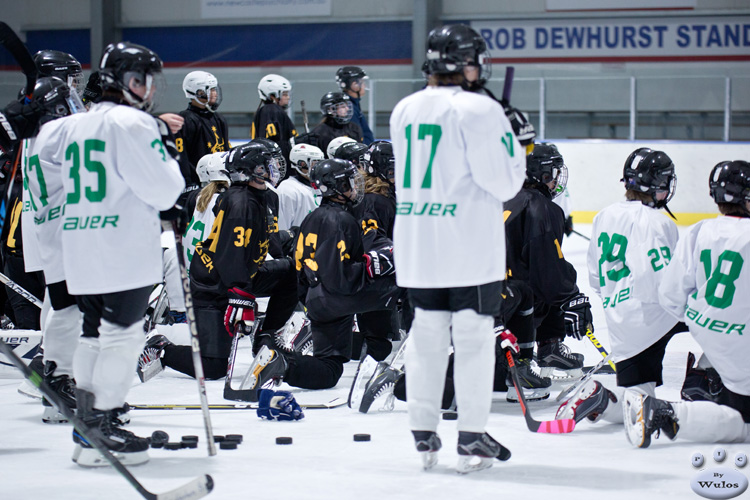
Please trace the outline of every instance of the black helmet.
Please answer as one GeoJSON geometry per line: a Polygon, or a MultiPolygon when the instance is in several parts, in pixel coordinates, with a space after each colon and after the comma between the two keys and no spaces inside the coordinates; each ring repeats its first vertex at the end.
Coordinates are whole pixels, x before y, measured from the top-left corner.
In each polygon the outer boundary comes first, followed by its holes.
{"type": "Polygon", "coordinates": [[[321,98],[320,107],[322,113],[324,117],[329,116],[335,120],[338,124],[345,124],[350,122],[353,116],[353,105],[349,96],[341,92],[328,92],[321,98]]]}
{"type": "Polygon", "coordinates": [[[355,66],[345,66],[338,69],[336,73],[336,81],[342,89],[350,89],[351,83],[357,80],[361,80],[368,77],[362,68],[355,66]]]}
{"type": "Polygon", "coordinates": [[[710,194],[716,203],[742,204],[746,201],[750,201],[750,163],[740,160],[733,161],[725,161],[718,164],[712,169],[709,179],[709,184],[710,194]]]}
{"type": "Polygon", "coordinates": [[[262,183],[278,175],[276,168],[276,162],[272,154],[265,145],[255,142],[249,142],[231,149],[225,163],[228,174],[232,184],[246,184],[253,181],[262,183]]]}
{"type": "Polygon", "coordinates": [[[649,205],[658,208],[665,207],[675,194],[676,178],[672,161],[664,152],[653,150],[649,148],[639,148],[630,154],[625,163],[621,182],[625,183],[626,189],[651,195],[652,201],[649,205]],[[657,193],[667,193],[663,199],[657,199],[657,193]]]}
{"type": "Polygon", "coordinates": [[[260,144],[266,147],[278,164],[276,166],[279,178],[275,181],[270,179],[275,186],[286,176],[287,164],[280,147],[275,141],[265,138],[256,138],[249,142],[260,144]]]}
{"type": "Polygon", "coordinates": [[[104,91],[112,91],[121,92],[124,99],[132,106],[148,112],[152,110],[157,106],[159,98],[165,87],[165,82],[162,73],[163,64],[158,55],[146,47],[128,42],[120,42],[116,44],[109,44],[105,49],[100,62],[100,82],[104,91]],[[130,85],[145,86],[144,97],[139,96],[132,90],[130,85]]]}
{"type": "Polygon", "coordinates": [[[34,55],[33,59],[37,69],[39,77],[58,77],[66,83],[69,88],[74,89],[80,97],[84,90],[82,66],[78,60],[71,54],[55,50],[41,50],[34,55]]]}
{"type": "Polygon", "coordinates": [[[477,66],[480,70],[480,75],[477,84],[482,85],[491,77],[491,66],[485,41],[476,31],[467,25],[455,24],[433,29],[428,36],[427,45],[426,61],[422,69],[427,75],[453,74],[462,73],[465,66],[477,66]]]}
{"type": "Polygon", "coordinates": [[[340,196],[346,204],[356,205],[361,201],[364,196],[364,181],[362,176],[355,165],[349,161],[341,159],[329,159],[318,163],[313,167],[310,177],[311,183],[313,187],[319,190],[323,197],[328,198],[332,198],[340,196]]]}
{"type": "Polygon", "coordinates": [[[65,82],[61,79],[57,77],[42,77],[37,80],[33,91],[32,100],[40,105],[44,110],[44,115],[40,121],[41,124],[64,116],[81,112],[85,112],[85,107],[80,98],[76,92],[72,92],[65,82]]]}
{"type": "Polygon", "coordinates": [[[369,175],[373,176],[377,176],[384,180],[393,184],[395,175],[395,159],[393,153],[393,148],[391,143],[387,141],[375,141],[370,146],[367,152],[364,156],[364,167],[369,175]]]}
{"type": "Polygon", "coordinates": [[[526,177],[527,182],[546,190],[551,197],[555,198],[563,192],[567,184],[568,172],[562,156],[555,145],[551,143],[541,143],[535,145],[532,152],[526,158],[526,177]],[[548,184],[553,181],[557,183],[551,189],[548,184]]]}
{"type": "Polygon", "coordinates": [[[358,167],[363,167],[362,159],[368,149],[367,145],[357,142],[346,142],[336,149],[334,154],[334,158],[343,159],[351,162],[358,167]]]}

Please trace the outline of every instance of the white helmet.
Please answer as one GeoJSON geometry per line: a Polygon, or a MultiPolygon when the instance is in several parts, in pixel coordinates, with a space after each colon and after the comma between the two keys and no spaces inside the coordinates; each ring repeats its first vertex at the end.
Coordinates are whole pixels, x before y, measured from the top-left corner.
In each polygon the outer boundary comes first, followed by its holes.
{"type": "Polygon", "coordinates": [[[276,74],[268,74],[261,79],[258,85],[258,93],[261,100],[266,101],[270,101],[271,96],[274,96],[278,101],[284,91],[291,93],[292,87],[289,81],[285,78],[276,74]]]}
{"type": "Polygon", "coordinates": [[[294,146],[291,150],[289,156],[290,162],[292,166],[299,174],[308,179],[312,168],[315,164],[325,159],[324,153],[318,147],[302,143],[294,146]]]}
{"type": "Polygon", "coordinates": [[[231,183],[225,164],[225,159],[229,152],[218,152],[205,155],[199,160],[196,166],[196,172],[202,185],[208,184],[209,182],[216,181],[222,181],[231,184],[231,183]]]}
{"type": "Polygon", "coordinates": [[[357,142],[351,138],[347,136],[340,136],[342,137],[337,137],[332,140],[329,144],[326,151],[327,155],[329,159],[334,159],[334,154],[339,147],[345,143],[352,142],[357,142]]]}
{"type": "Polygon", "coordinates": [[[221,89],[216,78],[213,74],[203,71],[194,71],[187,74],[183,81],[183,90],[187,99],[191,101],[195,100],[205,105],[208,110],[212,112],[216,111],[221,103],[222,97],[221,89]]]}

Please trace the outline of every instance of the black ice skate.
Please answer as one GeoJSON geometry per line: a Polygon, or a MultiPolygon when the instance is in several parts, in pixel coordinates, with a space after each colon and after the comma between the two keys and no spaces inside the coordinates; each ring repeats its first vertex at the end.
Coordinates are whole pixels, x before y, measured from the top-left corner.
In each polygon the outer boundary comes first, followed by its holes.
{"type": "Polygon", "coordinates": [[[279,384],[285,375],[288,368],[288,363],[284,356],[278,351],[271,349],[267,346],[263,345],[253,360],[248,373],[241,383],[241,389],[257,390],[262,388],[267,384],[279,384]]]}
{"type": "Polygon", "coordinates": [[[511,452],[506,448],[494,439],[487,433],[478,433],[459,431],[458,444],[457,449],[459,456],[457,467],[457,472],[464,474],[489,468],[493,465],[494,458],[505,462],[510,458],[511,452]]]}
{"type": "Polygon", "coordinates": [[[608,406],[610,401],[617,403],[617,397],[610,391],[597,381],[590,380],[581,390],[578,396],[566,402],[559,407],[555,418],[558,420],[567,419],[574,419],[576,424],[586,418],[593,423],[599,420],[608,406]]]}
{"type": "MultiPolygon", "coordinates": [[[[547,377],[542,377],[537,371],[534,366],[533,360],[529,358],[522,358],[515,361],[516,372],[518,376],[526,401],[540,401],[549,398],[550,393],[551,379],[547,377]]],[[[508,389],[506,399],[509,402],[518,402],[519,398],[509,372],[506,377],[506,382],[508,389]]]]}
{"type": "Polygon", "coordinates": [[[626,390],[623,405],[623,414],[627,437],[632,445],[639,448],[647,448],[651,442],[651,434],[656,433],[658,438],[662,430],[670,440],[674,440],[679,429],[678,421],[675,416],[673,407],[671,403],[641,394],[632,390],[626,390]]]}
{"type": "MultiPolygon", "coordinates": [[[[56,363],[52,361],[47,361],[44,365],[44,380],[51,389],[58,395],[68,408],[72,409],[76,409],[75,387],[75,383],[73,379],[67,375],[55,375],[56,363]]],[[[42,420],[45,423],[60,424],[69,422],[67,418],[44,397],[42,401],[44,409],[42,420]]]]}
{"type": "MultiPolygon", "coordinates": [[[[149,458],[147,451],[149,447],[149,440],[138,436],[121,428],[115,424],[114,410],[98,410],[93,408],[94,394],[90,392],[79,389],[76,392],[78,407],[77,414],[88,428],[87,432],[96,433],[107,447],[123,465],[135,465],[147,462],[149,458]]],[[[111,464],[74,428],[73,435],[73,440],[76,444],[72,460],[82,467],[92,467],[107,466],[111,464]]]]}
{"type": "Polygon", "coordinates": [[[155,333],[151,335],[147,338],[146,344],[138,362],[137,372],[138,376],[142,383],[145,383],[163,371],[164,369],[161,359],[165,347],[173,344],[163,335],[155,333]]]}
{"type": "Polygon", "coordinates": [[[440,439],[436,432],[430,431],[411,431],[414,437],[416,449],[420,454],[423,464],[424,470],[428,470],[434,467],[438,461],[438,452],[441,448],[442,444],[440,439]]]}
{"type": "MultiPolygon", "coordinates": [[[[42,392],[27,379],[24,379],[17,389],[18,393],[30,398],[40,400],[42,399],[42,392]]],[[[43,377],[44,367],[43,354],[40,352],[34,356],[29,364],[29,369],[43,377]]]]}
{"type": "Polygon", "coordinates": [[[403,375],[403,371],[396,368],[385,362],[379,362],[375,371],[366,386],[359,405],[359,412],[363,413],[367,413],[376,401],[380,401],[378,408],[379,411],[393,411],[395,403],[394,387],[399,378],[403,375]]]}
{"type": "Polygon", "coordinates": [[[549,341],[539,344],[537,353],[541,376],[561,380],[582,377],[582,372],[584,356],[578,353],[572,353],[568,347],[559,339],[554,339],[549,341]]]}

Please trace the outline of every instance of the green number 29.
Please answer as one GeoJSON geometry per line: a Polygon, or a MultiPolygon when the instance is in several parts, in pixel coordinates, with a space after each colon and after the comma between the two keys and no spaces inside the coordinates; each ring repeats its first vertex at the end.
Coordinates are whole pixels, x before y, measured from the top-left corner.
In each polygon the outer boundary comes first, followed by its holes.
{"type": "Polygon", "coordinates": [[[611,236],[606,232],[602,232],[598,239],[598,245],[602,251],[599,261],[599,278],[600,286],[605,286],[605,275],[610,280],[615,282],[630,275],[630,270],[625,262],[626,251],[628,243],[627,237],[614,232],[611,236]],[[616,263],[621,262],[621,266],[618,270],[611,266],[608,270],[604,271],[605,264],[610,263],[616,263]]]}
{"type": "MultiPolygon", "coordinates": [[[[431,186],[431,171],[438,144],[442,135],[442,130],[440,125],[434,124],[419,124],[417,131],[417,140],[424,140],[427,136],[431,136],[431,146],[429,160],[421,186],[421,188],[429,189],[431,186]]],[[[407,143],[407,150],[404,175],[404,188],[411,188],[411,171],[412,141],[412,126],[411,124],[406,127],[405,132],[407,143]]]]}

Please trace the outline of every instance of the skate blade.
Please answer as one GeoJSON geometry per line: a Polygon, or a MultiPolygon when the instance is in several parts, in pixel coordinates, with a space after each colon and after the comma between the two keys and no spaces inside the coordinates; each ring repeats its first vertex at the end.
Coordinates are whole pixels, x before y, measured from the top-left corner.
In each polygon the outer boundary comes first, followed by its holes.
{"type": "Polygon", "coordinates": [[[141,367],[137,370],[138,376],[141,382],[144,384],[165,370],[164,369],[160,359],[156,359],[148,363],[141,367]]]}
{"type": "Polygon", "coordinates": [[[427,452],[420,452],[421,460],[422,460],[423,468],[426,471],[432,469],[438,462],[438,451],[429,451],[427,452]]]}
{"type": "Polygon", "coordinates": [[[26,380],[17,388],[18,393],[24,396],[28,397],[32,399],[41,400],[42,398],[42,394],[37,387],[32,384],[26,380]]]}
{"type": "MultiPolygon", "coordinates": [[[[542,401],[548,399],[550,395],[550,392],[548,388],[530,388],[532,389],[522,388],[523,394],[526,402],[531,402],[542,401]]],[[[509,387],[506,397],[507,402],[515,403],[519,402],[518,394],[515,387],[509,387]]]]}
{"type": "MultiPolygon", "coordinates": [[[[73,462],[82,467],[93,468],[110,466],[111,464],[95,448],[85,448],[77,443],[72,458],[73,462]]],[[[148,462],[149,458],[147,451],[129,453],[125,453],[112,451],[111,453],[124,465],[138,465],[148,462]]]]}
{"type": "Polygon", "coordinates": [[[265,348],[264,350],[263,347],[254,360],[245,379],[244,378],[240,385],[240,389],[244,390],[249,389],[258,389],[257,385],[259,380],[259,376],[261,372],[270,362],[272,360],[275,353],[269,349],[265,348]]]}
{"type": "Polygon", "coordinates": [[[351,387],[347,404],[349,408],[359,408],[365,391],[379,364],[368,354],[359,365],[355,378],[351,387]]]}
{"type": "Polygon", "coordinates": [[[578,368],[566,370],[553,367],[540,367],[540,374],[542,378],[549,378],[555,381],[564,381],[562,382],[580,380],[583,376],[583,372],[582,368],[578,368]]]}
{"type": "Polygon", "coordinates": [[[54,407],[50,407],[44,406],[44,412],[42,418],[42,422],[49,424],[64,424],[68,423],[68,419],[60,412],[54,407]]]}
{"type": "Polygon", "coordinates": [[[480,471],[492,467],[495,458],[482,457],[474,455],[470,455],[468,456],[459,456],[459,457],[456,469],[459,474],[467,474],[473,472],[480,471]]]}
{"type": "Polygon", "coordinates": [[[623,404],[623,413],[626,429],[626,436],[628,440],[634,447],[641,448],[647,448],[650,444],[650,435],[646,434],[643,412],[643,395],[637,394],[633,396],[640,407],[640,411],[635,412],[633,406],[633,401],[630,396],[625,397],[623,404]]]}

